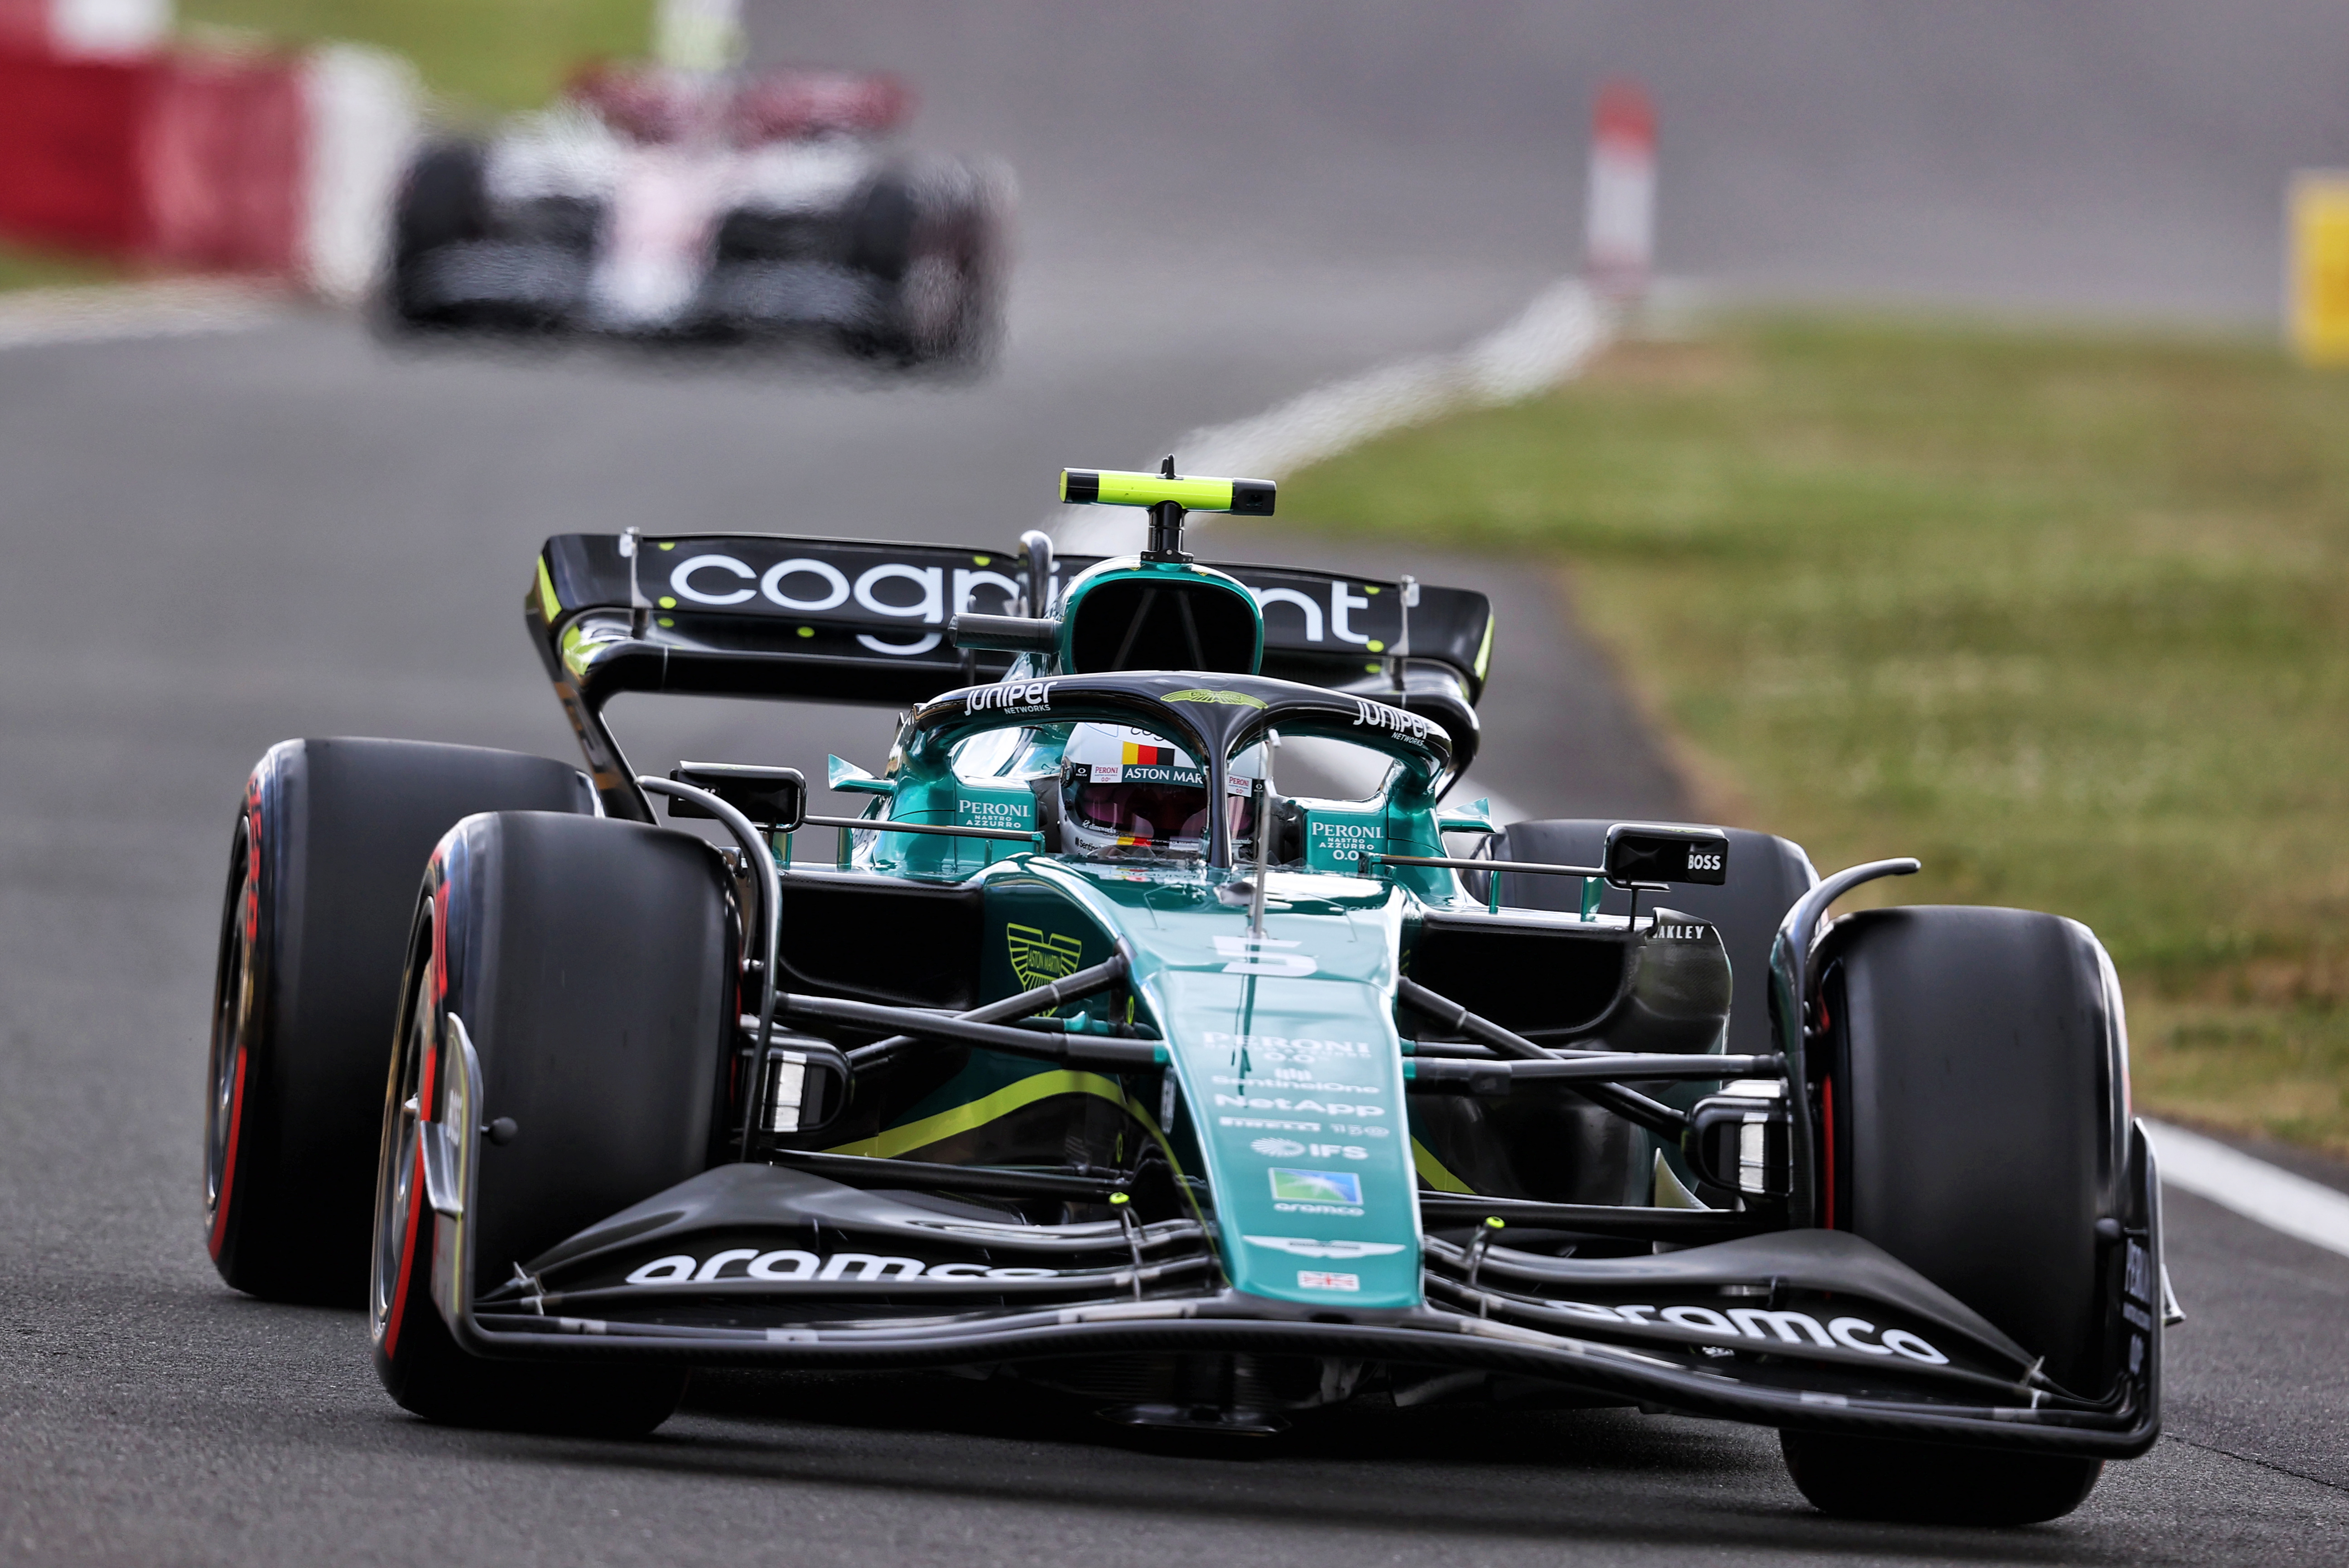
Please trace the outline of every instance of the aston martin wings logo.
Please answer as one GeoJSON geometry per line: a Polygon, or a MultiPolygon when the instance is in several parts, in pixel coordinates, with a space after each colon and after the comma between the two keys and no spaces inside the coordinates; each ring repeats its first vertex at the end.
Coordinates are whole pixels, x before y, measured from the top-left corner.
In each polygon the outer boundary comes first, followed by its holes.
{"type": "Polygon", "coordinates": [[[1035,927],[1009,922],[1006,929],[1010,966],[1022,989],[1033,989],[1073,973],[1080,966],[1081,945],[1076,937],[1047,932],[1035,927]]]}

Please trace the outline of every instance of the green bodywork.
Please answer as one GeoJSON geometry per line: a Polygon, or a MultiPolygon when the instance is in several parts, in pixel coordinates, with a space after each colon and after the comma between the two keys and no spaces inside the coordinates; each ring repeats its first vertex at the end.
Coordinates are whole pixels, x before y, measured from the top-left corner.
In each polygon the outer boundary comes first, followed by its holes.
{"type": "MultiPolygon", "coordinates": [[[[1362,876],[1362,852],[1444,855],[1436,818],[1441,757],[1411,743],[1411,721],[1344,698],[1352,717],[1307,715],[1301,729],[1370,745],[1391,763],[1384,786],[1371,800],[1299,800],[1304,859],[1268,875],[1262,931],[1232,886],[1250,870],[1175,859],[1103,860],[1042,853],[1023,843],[888,831],[889,821],[1032,831],[1038,825],[1034,778],[1055,779],[1071,723],[1108,715],[1054,707],[1059,660],[1022,664],[999,687],[949,694],[904,721],[850,861],[865,874],[932,882],[978,882],[985,891],[981,1001],[1008,996],[1126,951],[1131,966],[1113,1022],[1148,1023],[1162,1039],[1164,1073],[1108,1076],[974,1049],[955,1076],[839,1152],[907,1158],[1052,1101],[1089,1119],[1102,1158],[1115,1158],[1140,1138],[1158,1141],[1210,1233],[1231,1286],[1252,1296],[1309,1307],[1406,1309],[1422,1301],[1417,1168],[1403,1090],[1410,1067],[1394,1023],[1395,979],[1417,911],[1431,905],[1477,908],[1447,868],[1384,867],[1362,876]],[[999,752],[991,768],[968,760],[988,745],[999,752]]],[[[1214,751],[1215,790],[1231,753],[1261,740],[1268,682],[1234,681],[1232,672],[1137,677],[1156,689],[1157,729],[1187,752],[1214,751]]],[[[1063,609],[1109,584],[1182,577],[1216,584],[1220,573],[1129,560],[1104,562],[1071,585],[1063,609]]],[[[842,766],[835,784],[874,791],[842,766]]]]}

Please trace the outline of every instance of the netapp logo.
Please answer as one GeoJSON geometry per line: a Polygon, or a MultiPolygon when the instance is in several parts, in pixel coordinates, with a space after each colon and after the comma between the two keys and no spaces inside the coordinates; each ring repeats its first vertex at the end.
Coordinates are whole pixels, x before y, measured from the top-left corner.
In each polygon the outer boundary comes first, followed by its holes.
{"type": "Polygon", "coordinates": [[[943,1279],[1037,1279],[1059,1277],[1061,1271],[1037,1268],[997,1268],[977,1263],[928,1264],[912,1258],[847,1252],[822,1258],[809,1251],[790,1249],[762,1251],[752,1247],[722,1250],[703,1260],[682,1254],[663,1257],[643,1264],[626,1277],[632,1285],[673,1285],[713,1282],[727,1278],[774,1281],[816,1280],[863,1282],[920,1278],[943,1279]],[[730,1275],[725,1272],[737,1262],[743,1265],[741,1273],[730,1275]]]}
{"type": "Polygon", "coordinates": [[[1219,1108],[1300,1113],[1317,1113],[1327,1116],[1376,1117],[1385,1115],[1383,1106],[1336,1101],[1324,1102],[1312,1099],[1228,1095],[1218,1093],[1214,1096],[1215,1106],[1219,1108]]]}
{"type": "Polygon", "coordinates": [[[1609,1305],[1557,1301],[1546,1303],[1596,1321],[1624,1322],[1647,1326],[1651,1320],[1715,1337],[1843,1348],[1873,1356],[1898,1356],[1930,1365],[1946,1365],[1950,1358],[1916,1334],[1897,1327],[1879,1331],[1870,1321],[1856,1316],[1837,1316],[1824,1324],[1806,1313],[1754,1308],[1731,1308],[1725,1313],[1700,1305],[1609,1305]]]}

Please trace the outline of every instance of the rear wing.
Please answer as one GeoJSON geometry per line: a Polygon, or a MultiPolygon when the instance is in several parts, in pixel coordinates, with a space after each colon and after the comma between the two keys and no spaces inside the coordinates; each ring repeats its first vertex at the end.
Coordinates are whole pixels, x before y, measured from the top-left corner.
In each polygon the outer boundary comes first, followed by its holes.
{"type": "MultiPolygon", "coordinates": [[[[957,613],[1019,614],[1029,594],[1027,561],[1019,551],[761,535],[558,535],[545,543],[529,602],[533,635],[552,677],[596,710],[614,693],[636,691],[904,706],[1008,672],[1012,655],[956,649],[947,625],[957,613]]],[[[1475,592],[1288,568],[1215,564],[1250,588],[1264,613],[1264,675],[1334,689],[1392,693],[1412,686],[1453,688],[1452,703],[1473,707],[1482,691],[1492,643],[1490,602],[1475,592]]],[[[1060,584],[1101,557],[1061,556],[1045,603],[1060,584]]]]}

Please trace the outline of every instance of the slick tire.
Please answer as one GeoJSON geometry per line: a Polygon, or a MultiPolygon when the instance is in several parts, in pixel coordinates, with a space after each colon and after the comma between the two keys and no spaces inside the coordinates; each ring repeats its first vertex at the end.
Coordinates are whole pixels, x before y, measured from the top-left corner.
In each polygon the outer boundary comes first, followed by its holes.
{"type": "MultiPolygon", "coordinates": [[[[1770,947],[1785,913],[1818,879],[1803,849],[1786,839],[1742,829],[1729,829],[1728,880],[1719,887],[1677,886],[1668,894],[1643,895],[1644,909],[1662,905],[1714,923],[1721,934],[1732,970],[1732,1012],[1726,1049],[1733,1054],[1767,1054],[1776,1051],[1767,1004],[1770,947]]],[[[1603,852],[1606,832],[1616,819],[1561,819],[1512,824],[1494,846],[1495,859],[1595,867],[1603,852]]],[[[1579,912],[1581,882],[1571,877],[1502,874],[1502,901],[1506,906],[1579,912]]],[[[1629,893],[1609,888],[1601,899],[1600,912],[1620,915],[1629,911],[1629,893]]]]}
{"type": "Polygon", "coordinates": [[[223,902],[207,1079],[204,1217],[209,1251],[228,1285],[267,1299],[357,1306],[365,1300],[379,1096],[392,1039],[410,914],[426,862],[440,836],[460,818],[479,811],[518,807],[587,814],[595,808],[587,780],[575,768],[540,757],[475,748],[372,739],[289,740],[271,749],[250,774],[234,828],[223,902]]]}
{"type": "Polygon", "coordinates": [[[1936,1445],[1873,1437],[1787,1431],[1781,1433],[1782,1453],[1798,1490],[1821,1511],[1844,1518],[1949,1525],[2006,1526],[2041,1522],[2068,1514],[2085,1501],[2101,1473],[2101,1460],[1936,1445]]]}
{"type": "MultiPolygon", "coordinates": [[[[2127,1144],[2124,1022],[2116,977],[2100,945],[2084,926],[2048,914],[1983,907],[1920,907],[1865,911],[1837,923],[1817,953],[1826,1064],[1820,1096],[1824,1221],[1871,1241],[1981,1314],[2036,1357],[2055,1384],[2093,1398],[2111,1385],[2121,1346],[2105,1342],[2106,1272],[2118,1260],[2098,1236],[2099,1220],[2121,1220],[2127,1144]]],[[[2023,1521],[2054,1517],[2082,1501],[2100,1471],[2096,1461],[1793,1434],[1785,1450],[1804,1493],[1826,1511],[1851,1511],[1865,1494],[1871,1517],[2023,1521]]]]}
{"type": "Polygon", "coordinates": [[[885,286],[888,306],[863,345],[868,351],[906,365],[981,366],[997,341],[999,296],[999,180],[986,171],[957,165],[930,165],[885,173],[866,189],[849,223],[851,264],[885,286]]]}
{"type": "Polygon", "coordinates": [[[482,148],[470,142],[446,142],[425,149],[409,166],[399,191],[393,213],[393,242],[387,305],[393,325],[416,328],[440,324],[445,313],[438,309],[420,283],[420,273],[432,252],[445,245],[484,237],[489,224],[482,148]]]}
{"type": "Polygon", "coordinates": [[[435,1298],[436,1280],[477,1294],[503,1284],[571,1234],[706,1169],[722,1108],[723,1071],[732,1031],[734,943],[719,857],[698,837],[637,824],[535,813],[468,817],[440,842],[415,911],[398,1051],[383,1103],[370,1306],[375,1366],[392,1398],[417,1416],[453,1425],[611,1436],[642,1435],[668,1417],[686,1386],[682,1368],[486,1359],[460,1347],[435,1298]],[[472,1107],[474,1170],[461,1223],[434,1212],[424,1183],[423,1123],[450,1124],[471,1080],[464,1041],[480,1070],[481,1099],[472,1107]]]}

